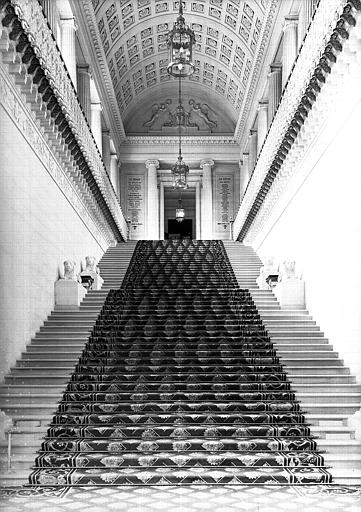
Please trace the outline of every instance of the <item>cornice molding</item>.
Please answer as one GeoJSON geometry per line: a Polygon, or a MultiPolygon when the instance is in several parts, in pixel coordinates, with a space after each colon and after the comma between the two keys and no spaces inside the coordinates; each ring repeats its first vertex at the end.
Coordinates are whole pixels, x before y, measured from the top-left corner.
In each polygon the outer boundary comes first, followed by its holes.
{"type": "MultiPolygon", "coordinates": [[[[239,144],[233,136],[214,135],[210,136],[190,136],[182,135],[182,144],[191,146],[202,145],[214,145],[214,144],[235,146],[239,144]]],[[[135,135],[126,137],[123,142],[123,145],[154,144],[161,145],[171,145],[178,144],[178,136],[147,136],[149,135],[141,136],[137,136],[135,135]]]]}
{"type": "Polygon", "coordinates": [[[45,135],[34,120],[32,115],[22,100],[22,96],[15,86],[4,68],[0,65],[0,97],[1,103],[8,114],[14,122],[29,145],[41,162],[62,193],[101,248],[105,251],[114,240],[113,234],[105,222],[101,222],[94,212],[95,204],[89,204],[89,195],[85,189],[81,190],[76,185],[72,179],[70,170],[64,161],[60,161],[56,156],[56,152],[51,149],[45,135]]]}
{"type": "Polygon", "coordinates": [[[100,94],[102,102],[106,107],[104,111],[109,119],[112,130],[112,135],[115,145],[118,150],[125,136],[125,132],[122,119],[110,74],[96,19],[93,6],[91,0],[71,0],[71,4],[72,8],[75,13],[79,26],[79,32],[81,36],[85,38],[85,41],[89,54],[91,69],[96,83],[100,90],[100,94]]]}

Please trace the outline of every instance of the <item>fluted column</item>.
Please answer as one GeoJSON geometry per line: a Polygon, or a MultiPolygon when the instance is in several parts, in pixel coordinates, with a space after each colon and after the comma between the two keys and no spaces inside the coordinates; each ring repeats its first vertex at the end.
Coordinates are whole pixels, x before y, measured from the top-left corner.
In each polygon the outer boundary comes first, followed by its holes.
{"type": "Polygon", "coordinates": [[[213,235],[213,209],[212,186],[212,166],[214,165],[214,161],[210,159],[205,159],[201,161],[200,166],[203,171],[202,187],[201,200],[201,238],[204,240],[211,240],[213,235]]]}
{"type": "Polygon", "coordinates": [[[283,89],[289,77],[292,68],[298,53],[297,39],[298,21],[298,17],[291,15],[285,17],[285,20],[283,30],[283,42],[282,65],[282,89],[283,89]]]}
{"type": "Polygon", "coordinates": [[[282,67],[280,63],[275,63],[270,65],[270,71],[268,75],[268,127],[271,124],[274,116],[279,104],[282,90],[282,67]]]}
{"type": "Polygon", "coordinates": [[[201,183],[197,181],[196,186],[196,239],[199,240],[201,239],[201,183]]]}
{"type": "Polygon", "coordinates": [[[164,183],[160,181],[159,192],[159,238],[160,240],[164,240],[164,230],[165,232],[164,223],[164,183]]]}
{"type": "Polygon", "coordinates": [[[249,155],[249,176],[251,177],[253,173],[257,157],[257,131],[255,130],[250,130],[249,141],[249,145],[248,149],[249,155]]]}
{"type": "Polygon", "coordinates": [[[242,158],[239,162],[240,176],[240,202],[242,201],[244,194],[248,184],[249,178],[249,154],[247,153],[243,153],[242,158]]]}
{"type": "Polygon", "coordinates": [[[312,18],[315,8],[315,4],[314,0],[302,0],[300,7],[299,15],[298,32],[298,46],[300,46],[303,40],[308,28],[312,18]]]}
{"type": "Polygon", "coordinates": [[[61,53],[72,81],[75,89],[77,88],[76,61],[75,37],[76,27],[74,17],[69,18],[60,18],[61,34],[61,53]]]}
{"type": "Polygon", "coordinates": [[[102,135],[101,116],[102,106],[101,108],[101,103],[91,103],[91,130],[100,153],[102,153],[102,135]]]}
{"type": "Polygon", "coordinates": [[[54,0],[41,0],[40,2],[42,6],[44,13],[51,28],[55,36],[56,20],[56,1],[54,0]]]}
{"type": "Polygon", "coordinates": [[[111,156],[110,149],[110,134],[109,130],[103,130],[102,133],[102,158],[106,169],[108,173],[109,175],[110,173],[110,154],[111,156]]]}
{"type": "Polygon", "coordinates": [[[257,126],[257,155],[259,154],[268,131],[268,101],[260,101],[258,105],[257,126]]]}
{"type": "Polygon", "coordinates": [[[115,192],[118,198],[120,197],[119,190],[119,175],[118,158],[116,154],[111,154],[110,157],[110,179],[113,186],[115,192]]]}
{"type": "Polygon", "coordinates": [[[148,171],[147,203],[148,207],[148,218],[147,222],[148,232],[148,239],[153,240],[157,240],[159,237],[159,203],[158,198],[157,175],[157,170],[159,167],[159,160],[146,160],[146,167],[148,171]]]}
{"type": "Polygon", "coordinates": [[[90,74],[88,65],[78,65],[77,68],[77,89],[78,97],[86,118],[89,124],[91,123],[91,107],[90,84],[90,74]]]}

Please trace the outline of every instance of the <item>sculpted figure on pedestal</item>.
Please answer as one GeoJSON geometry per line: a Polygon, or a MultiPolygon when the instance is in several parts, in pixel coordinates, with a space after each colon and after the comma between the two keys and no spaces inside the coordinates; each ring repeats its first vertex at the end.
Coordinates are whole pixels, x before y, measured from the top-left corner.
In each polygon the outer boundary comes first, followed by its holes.
{"type": "Polygon", "coordinates": [[[284,261],[281,266],[279,272],[279,281],[281,281],[287,279],[299,279],[302,277],[296,273],[296,265],[295,261],[284,261]]]}
{"type": "Polygon", "coordinates": [[[65,262],[64,260],[64,275],[63,279],[72,280],[77,281],[76,268],[76,264],[74,261],[70,260],[66,260],[65,262]]]}
{"type": "Polygon", "coordinates": [[[267,282],[267,279],[271,276],[275,276],[273,280],[275,280],[278,275],[278,267],[275,265],[273,257],[265,257],[264,260],[264,264],[261,268],[260,270],[260,274],[256,281],[260,289],[269,289],[270,287],[269,282],[267,282]]]}
{"type": "Polygon", "coordinates": [[[86,256],[85,260],[86,262],[86,267],[84,271],[82,272],[93,272],[99,274],[99,268],[100,267],[96,266],[96,258],[93,256],[86,256]]]}

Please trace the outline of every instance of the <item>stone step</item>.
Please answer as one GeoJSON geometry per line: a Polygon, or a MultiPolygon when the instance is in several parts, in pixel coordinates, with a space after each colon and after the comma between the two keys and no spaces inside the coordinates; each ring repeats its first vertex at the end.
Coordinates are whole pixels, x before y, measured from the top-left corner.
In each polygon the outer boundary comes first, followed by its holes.
{"type": "Polygon", "coordinates": [[[11,472],[3,471],[0,474],[0,487],[6,488],[13,487],[18,487],[22,485],[27,485],[30,472],[29,469],[24,469],[20,471],[9,471],[11,472]]]}
{"type": "MultiPolygon", "coordinates": [[[[298,330],[293,334],[297,334],[297,337],[301,337],[304,338],[308,337],[313,338],[318,337],[323,338],[324,333],[315,329],[306,330],[305,328],[298,330]]],[[[289,338],[289,330],[285,329],[285,330],[277,328],[278,329],[273,329],[267,328],[267,331],[271,338],[271,342],[275,338],[279,338],[283,337],[285,338],[289,338]]]]}

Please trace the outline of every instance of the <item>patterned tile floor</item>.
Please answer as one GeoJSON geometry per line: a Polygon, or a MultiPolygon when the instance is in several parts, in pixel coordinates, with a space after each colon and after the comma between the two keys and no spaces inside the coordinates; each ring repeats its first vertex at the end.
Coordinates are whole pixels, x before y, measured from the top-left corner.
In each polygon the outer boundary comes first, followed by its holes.
{"type": "Polygon", "coordinates": [[[41,496],[32,491],[18,490],[0,490],[0,509],[4,512],[65,512],[73,511],[92,512],[124,511],[129,512],[199,512],[207,510],[207,512],[242,512],[246,511],[263,512],[328,512],[332,511],[357,512],[361,511],[361,487],[326,486],[303,486],[285,487],[274,485],[270,486],[217,486],[163,487],[159,486],[147,487],[96,487],[61,489],[55,492],[49,488],[41,496]]]}

